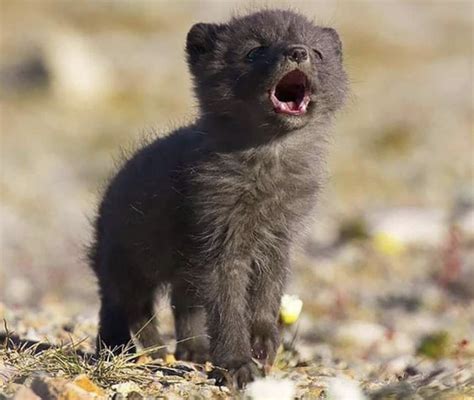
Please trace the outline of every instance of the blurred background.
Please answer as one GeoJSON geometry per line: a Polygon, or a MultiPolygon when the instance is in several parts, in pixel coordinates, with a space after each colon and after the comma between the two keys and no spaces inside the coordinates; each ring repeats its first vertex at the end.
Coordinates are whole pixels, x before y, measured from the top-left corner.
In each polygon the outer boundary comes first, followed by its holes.
{"type": "MultiPolygon", "coordinates": [[[[336,123],[328,155],[328,179],[318,207],[318,216],[308,242],[295,259],[295,271],[289,291],[305,301],[300,326],[302,349],[306,343],[323,356],[330,351],[372,355],[413,354],[420,336],[445,330],[455,343],[472,338],[474,323],[474,262],[473,3],[469,1],[372,1],[265,1],[266,6],[293,7],[319,23],[336,27],[343,39],[345,64],[351,81],[351,97],[336,123]]],[[[258,8],[259,2],[221,1],[74,1],[0,0],[0,107],[1,127],[0,158],[0,300],[3,314],[14,320],[26,310],[36,310],[66,319],[79,314],[94,324],[98,305],[95,281],[84,259],[84,248],[91,237],[91,224],[101,188],[114,169],[114,157],[152,128],[161,133],[193,119],[196,110],[184,56],[185,35],[194,22],[224,21],[235,13],[258,8]]],[[[27,329],[18,321],[17,330],[27,329]]]]}

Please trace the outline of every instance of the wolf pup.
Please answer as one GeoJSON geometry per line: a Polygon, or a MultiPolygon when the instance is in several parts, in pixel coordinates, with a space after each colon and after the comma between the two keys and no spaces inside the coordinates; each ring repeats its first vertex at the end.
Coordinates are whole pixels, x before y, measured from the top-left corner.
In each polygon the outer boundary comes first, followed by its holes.
{"type": "MultiPolygon", "coordinates": [[[[165,287],[170,288],[178,343],[176,351],[177,358],[201,362],[209,358],[215,364],[228,370],[234,384],[241,387],[253,379],[258,372],[252,358],[271,366],[279,345],[278,314],[282,293],[290,268],[290,252],[306,226],[319,188],[324,138],[335,113],[342,106],[346,91],[346,75],[343,68],[341,43],[335,29],[315,25],[304,16],[290,11],[264,10],[220,24],[197,23],[187,34],[186,53],[201,114],[193,124],[179,129],[146,145],[128,159],[110,182],[100,206],[95,226],[95,238],[90,250],[90,263],[98,278],[101,301],[98,347],[106,346],[116,351],[122,350],[131,339],[131,332],[143,347],[163,345],[154,320],[154,299],[165,287]]],[[[164,356],[164,347],[154,354],[164,356]]]]}

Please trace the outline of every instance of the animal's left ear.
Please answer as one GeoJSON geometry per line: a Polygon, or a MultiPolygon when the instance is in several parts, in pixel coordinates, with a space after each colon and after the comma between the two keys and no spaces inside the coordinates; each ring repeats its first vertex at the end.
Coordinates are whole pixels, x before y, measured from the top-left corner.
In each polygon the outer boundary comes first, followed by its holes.
{"type": "Polygon", "coordinates": [[[332,44],[334,48],[336,53],[341,61],[342,61],[342,43],[338,34],[336,30],[332,28],[326,27],[324,28],[323,29],[323,33],[329,37],[332,44]]]}
{"type": "Polygon", "coordinates": [[[191,66],[196,64],[199,60],[201,56],[211,52],[215,49],[220,33],[224,31],[227,25],[202,23],[194,24],[187,35],[186,49],[188,60],[191,66]]]}

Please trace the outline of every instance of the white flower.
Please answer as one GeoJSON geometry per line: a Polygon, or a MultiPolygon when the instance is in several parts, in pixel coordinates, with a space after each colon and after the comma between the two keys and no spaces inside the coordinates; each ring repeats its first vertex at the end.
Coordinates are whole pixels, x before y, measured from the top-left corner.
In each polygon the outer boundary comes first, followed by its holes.
{"type": "Polygon", "coordinates": [[[294,382],[288,379],[262,378],[264,379],[258,379],[249,384],[245,393],[246,398],[254,400],[293,400],[295,396],[295,386],[294,382]]]}
{"type": "Polygon", "coordinates": [[[303,303],[299,296],[286,294],[282,296],[280,311],[280,316],[281,320],[284,324],[289,325],[294,324],[298,319],[300,315],[302,309],[303,303]]]}

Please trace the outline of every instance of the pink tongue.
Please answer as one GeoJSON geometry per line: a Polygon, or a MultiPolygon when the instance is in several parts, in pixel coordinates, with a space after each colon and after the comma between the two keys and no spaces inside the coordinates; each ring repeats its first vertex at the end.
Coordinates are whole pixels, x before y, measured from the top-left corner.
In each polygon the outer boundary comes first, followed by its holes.
{"type": "Polygon", "coordinates": [[[296,102],[291,101],[286,103],[288,104],[288,105],[290,109],[295,110],[299,109],[298,108],[296,102]]]}

